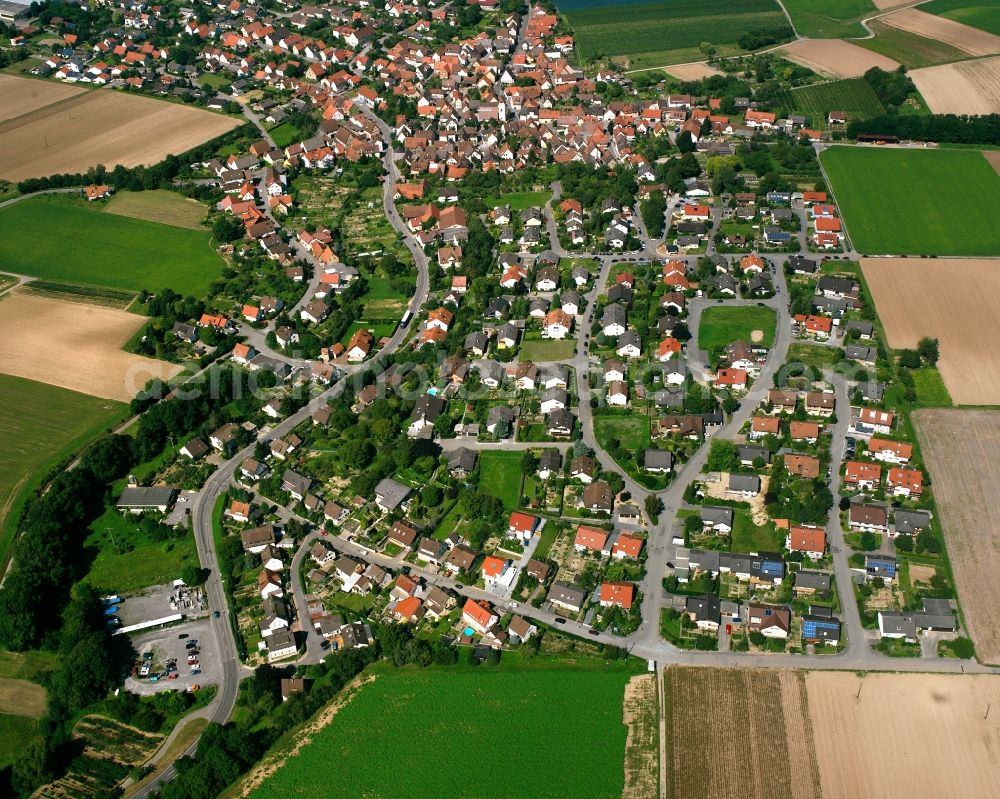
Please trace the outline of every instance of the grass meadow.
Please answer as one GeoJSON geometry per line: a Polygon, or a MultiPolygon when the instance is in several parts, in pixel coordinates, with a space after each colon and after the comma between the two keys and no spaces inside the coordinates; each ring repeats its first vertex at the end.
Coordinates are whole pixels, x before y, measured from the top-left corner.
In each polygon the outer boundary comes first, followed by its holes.
{"type": "Polygon", "coordinates": [[[206,216],[207,207],[197,201],[167,190],[158,189],[139,192],[119,192],[113,195],[104,207],[106,213],[194,230],[203,230],[202,223],[206,216]]]}
{"type": "Polygon", "coordinates": [[[717,306],[708,308],[702,313],[698,333],[698,345],[701,349],[709,352],[721,350],[734,341],[741,340],[751,344],[753,331],[760,330],[763,335],[760,343],[767,348],[773,343],[776,327],[776,314],[771,308],[756,306],[717,306]]]}
{"type": "Polygon", "coordinates": [[[771,0],[670,0],[666,2],[608,2],[604,0],[558,0],[556,4],[559,11],[565,16],[573,30],[579,55],[584,59],[642,54],[642,66],[690,61],[692,49],[697,55],[699,45],[704,41],[716,45],[734,45],[744,32],[787,27],[787,22],[776,3],[771,0]]]}
{"type": "Polygon", "coordinates": [[[601,415],[595,416],[593,420],[595,437],[602,448],[607,449],[608,442],[613,438],[617,438],[623,448],[633,452],[639,449],[647,449],[650,445],[650,423],[648,417],[631,414],[626,416],[609,415],[605,416],[601,415]]]}
{"type": "Polygon", "coordinates": [[[343,778],[335,781],[338,799],[393,799],[401,795],[442,799],[496,799],[515,796],[525,799],[605,799],[623,794],[626,730],[622,718],[622,701],[629,673],[622,665],[589,670],[564,668],[507,670],[483,666],[475,670],[384,670],[335,715],[327,727],[309,734],[309,741],[295,757],[281,758],[281,765],[249,794],[249,799],[263,799],[278,796],[329,796],[332,763],[343,778]],[[494,775],[481,767],[486,756],[506,765],[494,775]]]}
{"type": "Polygon", "coordinates": [[[821,158],[855,250],[866,254],[1000,256],[1000,240],[996,235],[996,221],[1000,208],[1000,176],[980,152],[969,150],[926,150],[836,146],[823,151],[821,158]]]}
{"type": "Polygon", "coordinates": [[[57,281],[137,291],[144,289],[154,291],[169,288],[186,295],[202,296],[207,293],[210,283],[221,274],[223,260],[212,248],[209,230],[186,230],[176,226],[104,213],[102,206],[86,207],[81,201],[59,196],[43,196],[19,202],[0,211],[0,261],[8,271],[57,281]]]}
{"type": "MultiPolygon", "coordinates": [[[[950,45],[896,28],[876,19],[868,24],[875,35],[873,38],[859,39],[854,43],[890,58],[909,68],[919,68],[963,60],[968,57],[966,53],[950,45]]],[[[921,6],[919,10],[926,10],[928,6],[921,6]]]]}
{"type": "Polygon", "coordinates": [[[528,191],[518,192],[487,198],[486,203],[487,207],[496,207],[509,204],[512,210],[522,210],[534,207],[542,208],[551,198],[551,191],[543,190],[541,191],[528,191]]]}
{"type": "Polygon", "coordinates": [[[496,497],[502,501],[506,510],[512,510],[519,504],[522,475],[521,468],[523,451],[508,451],[491,450],[481,452],[479,463],[480,476],[479,485],[484,492],[496,497]]]}
{"type": "Polygon", "coordinates": [[[797,33],[803,37],[814,38],[839,38],[864,36],[866,32],[859,23],[861,19],[875,13],[875,6],[871,0],[784,0],[783,4],[791,17],[797,33]]]}
{"type": "Polygon", "coordinates": [[[22,497],[42,479],[51,467],[101,433],[115,421],[124,417],[128,409],[123,403],[89,396],[54,386],[7,375],[0,375],[0,438],[6,442],[0,453],[0,563],[6,564],[14,537],[14,522],[22,497]]]}

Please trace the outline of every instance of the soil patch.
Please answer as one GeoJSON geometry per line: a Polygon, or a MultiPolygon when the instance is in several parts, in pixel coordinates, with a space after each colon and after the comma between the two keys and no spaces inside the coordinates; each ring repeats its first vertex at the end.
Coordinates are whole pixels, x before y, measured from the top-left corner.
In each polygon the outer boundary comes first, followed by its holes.
{"type": "Polygon", "coordinates": [[[69,85],[19,77],[14,75],[0,74],[0,122],[12,119],[83,93],[85,89],[69,85]]]}
{"type": "Polygon", "coordinates": [[[780,50],[789,60],[827,76],[840,78],[859,77],[872,67],[878,67],[887,71],[894,71],[900,65],[892,59],[845,41],[836,39],[818,40],[802,39],[786,46],[780,50]]]}
{"type": "Polygon", "coordinates": [[[0,300],[0,372],[58,386],[105,399],[128,401],[153,377],[167,379],[180,372],[181,366],[127,353],[120,348],[146,322],[144,317],[114,309],[52,299],[15,290],[0,300]]]}
{"type": "Polygon", "coordinates": [[[656,674],[644,674],[632,677],[625,688],[623,708],[623,722],[628,729],[625,752],[625,784],[622,799],[657,799],[659,792],[659,767],[658,763],[659,739],[659,719],[656,674]]]}
{"type": "Polygon", "coordinates": [[[690,63],[688,64],[682,64],[665,67],[664,71],[682,81],[695,81],[716,75],[722,74],[719,70],[704,63],[690,63]]]}
{"type": "Polygon", "coordinates": [[[882,22],[891,26],[950,45],[972,56],[981,56],[1000,53],[1000,37],[995,35],[954,21],[947,18],[926,13],[915,8],[907,8],[880,18],[882,22]]]}
{"type": "MultiPolygon", "coordinates": [[[[963,114],[980,115],[1000,113],[1000,57],[966,61],[912,70],[909,74],[931,111],[938,114],[963,114]]],[[[995,167],[997,161],[991,160],[995,167]]]]}

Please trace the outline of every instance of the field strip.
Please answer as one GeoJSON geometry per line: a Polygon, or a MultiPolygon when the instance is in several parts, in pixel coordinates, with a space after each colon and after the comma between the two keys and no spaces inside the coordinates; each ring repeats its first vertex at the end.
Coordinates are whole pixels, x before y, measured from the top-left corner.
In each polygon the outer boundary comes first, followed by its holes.
{"type": "Polygon", "coordinates": [[[950,45],[973,56],[981,56],[1000,53],[1000,37],[946,18],[927,13],[914,8],[907,8],[881,17],[882,22],[891,26],[950,45]]]}
{"type": "Polygon", "coordinates": [[[87,89],[70,85],[4,74],[0,74],[0,123],[11,121],[32,113],[48,108],[78,95],[85,93],[87,89]]]}
{"type": "Polygon", "coordinates": [[[995,487],[1000,477],[1000,464],[995,457],[1000,442],[1000,412],[987,410],[921,409],[914,414],[914,423],[927,465],[934,478],[934,490],[939,509],[942,531],[950,558],[967,628],[975,644],[978,657],[988,663],[1000,663],[1000,594],[982,587],[992,584],[996,570],[1000,565],[1000,511],[995,500],[995,487]]]}
{"type": "Polygon", "coordinates": [[[624,767],[625,781],[622,799],[656,799],[659,795],[659,712],[657,682],[657,675],[641,674],[631,678],[625,689],[623,708],[623,722],[628,729],[626,742],[624,767]]]}
{"type": "Polygon", "coordinates": [[[1000,113],[1000,55],[988,58],[969,60],[912,70],[909,75],[932,112],[939,114],[965,114],[980,115],[1000,113]]]}
{"type": "Polygon", "coordinates": [[[827,76],[835,78],[844,78],[859,77],[873,67],[878,67],[886,71],[893,71],[900,65],[894,60],[844,40],[832,39],[827,40],[803,39],[779,48],[786,57],[793,62],[827,76]]]}
{"type": "Polygon", "coordinates": [[[2,299],[0,318],[0,372],[108,399],[127,401],[153,377],[168,379],[181,371],[181,366],[124,352],[121,347],[147,320],[143,317],[118,310],[15,291],[2,299]]]}

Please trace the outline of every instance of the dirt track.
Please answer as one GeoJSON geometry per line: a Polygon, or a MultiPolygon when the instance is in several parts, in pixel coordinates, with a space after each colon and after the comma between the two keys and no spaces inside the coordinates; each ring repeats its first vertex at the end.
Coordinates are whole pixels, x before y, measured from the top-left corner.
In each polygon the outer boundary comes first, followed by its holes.
{"type": "Polygon", "coordinates": [[[922,336],[938,337],[940,344],[939,370],[955,404],[1000,404],[1000,316],[996,309],[996,298],[1000,292],[1000,262],[985,259],[862,258],[862,267],[890,345],[893,349],[914,347],[922,336]]]}
{"type": "Polygon", "coordinates": [[[17,77],[12,75],[0,74],[0,122],[11,119],[82,93],[84,89],[74,86],[17,77]]]}
{"type": "Polygon", "coordinates": [[[938,16],[921,11],[915,8],[907,8],[879,18],[884,23],[908,32],[950,45],[972,56],[980,56],[1000,53],[1000,37],[990,33],[938,16]]]}
{"type": "Polygon", "coordinates": [[[1000,444],[1000,412],[982,410],[924,409],[915,413],[914,420],[923,454],[932,476],[944,535],[967,625],[979,656],[987,662],[1000,663],[1000,593],[992,589],[1000,563],[1000,508],[996,501],[996,487],[1000,479],[1000,462],[996,457],[1000,444]]]}
{"type": "Polygon", "coordinates": [[[144,323],[145,318],[119,310],[35,296],[17,290],[0,300],[0,372],[26,378],[107,399],[128,401],[153,377],[169,378],[181,370],[179,366],[131,354],[121,350],[121,345],[144,323]]]}
{"type": "MultiPolygon", "coordinates": [[[[119,163],[128,166],[157,163],[168,154],[179,154],[240,124],[239,120],[200,109],[106,89],[88,92],[0,124],[0,177],[11,180],[62,173],[80,172],[100,163],[109,168],[119,163]]],[[[33,85],[37,81],[19,78],[33,85]]]]}
{"type": "Polygon", "coordinates": [[[953,63],[913,70],[909,74],[932,112],[940,114],[948,113],[982,115],[1000,112],[1000,56],[991,58],[953,63]]]}
{"type": "Polygon", "coordinates": [[[861,679],[854,673],[814,671],[806,673],[809,708],[824,799],[923,799],[953,797],[980,799],[995,797],[1000,780],[1000,731],[993,708],[988,721],[983,719],[989,703],[1000,707],[1000,676],[870,674],[861,679]]]}
{"type": "Polygon", "coordinates": [[[887,57],[846,41],[834,39],[822,40],[802,39],[786,46],[780,50],[789,60],[830,77],[838,78],[859,77],[872,67],[878,67],[890,72],[900,66],[897,62],[887,57]]]}

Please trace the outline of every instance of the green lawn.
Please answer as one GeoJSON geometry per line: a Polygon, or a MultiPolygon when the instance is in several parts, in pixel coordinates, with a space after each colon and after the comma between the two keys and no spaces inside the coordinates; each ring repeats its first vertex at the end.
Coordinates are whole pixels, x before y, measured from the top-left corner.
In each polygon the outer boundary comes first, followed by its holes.
{"type": "Polygon", "coordinates": [[[53,652],[38,650],[28,651],[23,653],[0,650],[0,677],[27,680],[41,684],[42,676],[56,668],[58,656],[53,652]]]}
{"type": "Polygon", "coordinates": [[[586,799],[604,799],[622,795],[626,729],[622,721],[622,699],[629,674],[623,666],[588,670],[560,668],[506,670],[503,664],[498,668],[383,671],[342,709],[325,728],[313,733],[295,757],[276,754],[280,767],[249,794],[250,799],[263,799],[278,796],[331,796],[329,765],[336,762],[338,772],[350,777],[337,780],[336,795],[339,799],[394,799],[401,796],[441,799],[488,799],[540,797],[586,799]],[[501,777],[490,778],[481,766],[486,750],[506,763],[501,777]]]}
{"type": "Polygon", "coordinates": [[[701,318],[698,333],[698,347],[709,352],[721,350],[734,341],[741,340],[751,344],[753,332],[759,330],[763,335],[760,343],[767,348],[773,344],[776,327],[776,314],[771,308],[755,306],[715,306],[705,309],[701,318]]]}
{"type": "Polygon", "coordinates": [[[594,434],[602,448],[607,449],[607,445],[611,438],[617,438],[620,442],[622,447],[633,452],[639,449],[647,449],[650,444],[650,423],[648,417],[639,415],[621,416],[610,416],[596,415],[594,419],[594,434]]]}
{"type": "Polygon", "coordinates": [[[947,407],[953,404],[949,393],[938,370],[932,367],[912,370],[918,405],[926,407],[947,407]]]}
{"type": "Polygon", "coordinates": [[[876,9],[871,0],[784,0],[783,5],[791,17],[797,33],[807,38],[836,38],[865,36],[866,32],[859,22],[861,18],[875,13],[876,9]]]}
{"type": "Polygon", "coordinates": [[[122,403],[98,398],[22,378],[0,375],[0,437],[6,444],[0,451],[0,563],[6,564],[14,534],[14,520],[24,497],[44,478],[50,468],[68,456],[126,415],[128,408],[122,403]]]}
{"type": "MultiPolygon", "coordinates": [[[[735,44],[743,33],[750,31],[785,29],[791,35],[787,22],[776,3],[771,0],[663,0],[659,2],[612,2],[608,0],[556,0],[557,8],[567,19],[576,37],[576,47],[580,57],[587,60],[600,57],[639,54],[646,56],[642,61],[658,60],[658,64],[679,63],[671,58],[671,51],[684,51],[683,59],[703,42],[718,46],[735,44]]],[[[638,63],[631,63],[632,68],[638,68],[638,63]]]]}
{"type": "Polygon", "coordinates": [[[800,363],[818,369],[828,368],[835,365],[841,360],[842,352],[839,348],[801,343],[794,343],[789,346],[787,358],[787,363],[800,363]]]}
{"type": "Polygon", "coordinates": [[[506,510],[510,511],[519,505],[522,474],[520,465],[524,454],[520,451],[506,451],[491,450],[481,452],[479,462],[479,486],[482,491],[496,497],[502,501],[506,510]]]}
{"type": "Polygon", "coordinates": [[[283,148],[304,138],[308,138],[309,134],[305,134],[295,126],[289,122],[284,122],[268,130],[277,147],[283,148]]]}
{"type": "Polygon", "coordinates": [[[969,150],[918,150],[836,146],[822,152],[821,157],[855,249],[865,254],[928,255],[1000,255],[1000,241],[996,234],[996,220],[1000,211],[1000,177],[980,152],[969,150]]]}
{"type": "Polygon", "coordinates": [[[193,534],[187,533],[178,538],[156,541],[138,527],[138,517],[126,516],[111,508],[90,525],[90,533],[85,542],[87,549],[93,548],[96,554],[87,578],[99,590],[114,593],[129,592],[179,579],[183,565],[199,563],[193,534]]]}
{"type": "Polygon", "coordinates": [[[567,361],[573,359],[575,347],[575,339],[569,338],[562,340],[525,339],[521,345],[519,360],[530,360],[535,362],[550,361],[567,361]]]}
{"type": "Polygon", "coordinates": [[[995,34],[1000,36],[1000,0],[934,0],[919,7],[921,11],[942,16],[957,22],[995,34]]]}
{"type": "Polygon", "coordinates": [[[104,213],[101,205],[86,207],[76,200],[58,196],[42,196],[23,201],[0,210],[0,262],[10,271],[59,281],[139,291],[143,289],[154,291],[169,287],[180,293],[200,297],[207,293],[210,283],[221,274],[223,260],[212,248],[209,231],[183,229],[179,227],[104,213]]]}
{"type": "Polygon", "coordinates": [[[753,522],[750,513],[745,510],[737,509],[734,515],[734,527],[731,534],[731,552],[744,553],[767,551],[782,551],[784,540],[784,533],[770,524],[758,528],[753,522]]]}
{"type": "Polygon", "coordinates": [[[514,210],[522,210],[533,207],[544,207],[551,196],[551,191],[543,190],[541,191],[528,191],[503,194],[499,197],[488,197],[485,204],[489,207],[508,205],[514,210]]]}

